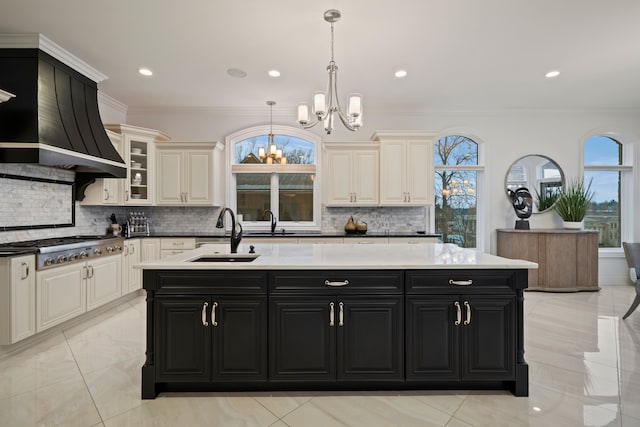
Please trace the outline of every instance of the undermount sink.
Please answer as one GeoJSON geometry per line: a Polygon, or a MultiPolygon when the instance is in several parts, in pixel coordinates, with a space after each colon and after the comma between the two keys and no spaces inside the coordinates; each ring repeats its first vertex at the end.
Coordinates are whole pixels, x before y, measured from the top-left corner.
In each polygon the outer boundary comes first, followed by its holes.
{"type": "Polygon", "coordinates": [[[255,260],[260,255],[254,254],[249,255],[247,254],[216,254],[214,255],[205,255],[195,259],[188,261],[191,262],[251,262],[255,260]]]}
{"type": "Polygon", "coordinates": [[[270,232],[247,232],[245,235],[246,237],[259,236],[277,237],[280,236],[290,236],[295,234],[295,232],[289,231],[281,232],[283,231],[277,231],[272,233],[270,232]]]}

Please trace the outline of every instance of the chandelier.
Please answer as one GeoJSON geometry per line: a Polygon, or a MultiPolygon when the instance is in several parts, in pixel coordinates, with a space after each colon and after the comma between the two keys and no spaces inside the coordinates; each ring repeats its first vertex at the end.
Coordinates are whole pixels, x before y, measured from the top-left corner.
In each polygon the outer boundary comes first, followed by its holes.
{"type": "Polygon", "coordinates": [[[268,143],[267,148],[263,147],[259,147],[259,157],[264,163],[269,164],[279,163],[280,164],[287,164],[287,159],[283,156],[283,152],[281,148],[278,148],[274,141],[273,126],[273,106],[277,103],[274,101],[267,101],[267,105],[269,105],[271,110],[270,113],[270,132],[268,135],[268,143]]]}
{"type": "Polygon", "coordinates": [[[445,196],[449,196],[451,195],[456,196],[465,195],[465,194],[469,195],[473,195],[475,193],[475,189],[473,187],[467,179],[461,180],[452,179],[449,187],[442,190],[442,194],[445,196]]]}
{"type": "Polygon", "coordinates": [[[305,129],[310,128],[321,122],[324,122],[324,128],[327,134],[332,133],[334,122],[334,114],[336,113],[345,127],[351,131],[355,131],[362,126],[362,99],[360,94],[353,94],[349,95],[347,113],[343,112],[338,99],[337,84],[337,74],[338,68],[335,63],[334,58],[334,23],[340,20],[341,15],[339,10],[331,9],[324,12],[324,20],[331,24],[331,60],[327,68],[329,79],[326,92],[315,92],[313,99],[313,108],[312,112],[315,117],[310,122],[309,111],[309,106],[303,103],[298,105],[298,122],[305,129]]]}

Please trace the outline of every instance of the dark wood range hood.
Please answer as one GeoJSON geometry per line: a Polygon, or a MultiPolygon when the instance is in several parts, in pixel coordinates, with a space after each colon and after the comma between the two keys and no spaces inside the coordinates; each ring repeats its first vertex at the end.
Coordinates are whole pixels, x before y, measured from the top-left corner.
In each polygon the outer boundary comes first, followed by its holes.
{"type": "Polygon", "coordinates": [[[0,88],[16,96],[0,105],[0,163],[26,163],[65,168],[75,170],[80,199],[86,186],[96,178],[126,178],[126,165],[111,143],[99,115],[96,82],[39,48],[0,48],[0,88]]]}

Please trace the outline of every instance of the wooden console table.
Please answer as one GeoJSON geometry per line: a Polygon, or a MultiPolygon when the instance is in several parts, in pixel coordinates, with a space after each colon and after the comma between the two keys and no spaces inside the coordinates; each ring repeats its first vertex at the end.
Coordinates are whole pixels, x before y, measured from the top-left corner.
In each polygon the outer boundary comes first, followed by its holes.
{"type": "Polygon", "coordinates": [[[600,289],[598,285],[598,230],[535,229],[527,230],[503,229],[497,229],[497,255],[508,258],[526,260],[538,263],[539,269],[529,270],[529,285],[528,290],[535,291],[562,292],[596,291],[600,289]]]}

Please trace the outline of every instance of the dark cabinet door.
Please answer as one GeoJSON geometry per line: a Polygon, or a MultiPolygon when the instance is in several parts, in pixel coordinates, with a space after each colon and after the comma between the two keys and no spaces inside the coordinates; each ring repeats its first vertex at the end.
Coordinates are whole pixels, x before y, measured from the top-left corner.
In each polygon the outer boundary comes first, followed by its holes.
{"type": "Polygon", "coordinates": [[[418,297],[408,297],[406,301],[406,361],[407,365],[406,374],[407,381],[435,381],[456,380],[460,379],[460,356],[461,352],[460,333],[462,322],[457,319],[462,316],[457,295],[431,295],[418,297]]]}
{"type": "Polygon", "coordinates": [[[269,376],[271,381],[335,381],[335,329],[335,325],[337,321],[335,300],[327,297],[319,297],[303,296],[301,297],[271,297],[269,304],[269,346],[269,376]]]}
{"type": "Polygon", "coordinates": [[[160,382],[181,381],[179,382],[209,381],[211,374],[210,352],[211,344],[211,326],[205,326],[206,313],[210,304],[209,297],[187,296],[156,296],[155,340],[156,380],[160,382]]]}
{"type": "Polygon", "coordinates": [[[460,300],[463,308],[463,331],[462,341],[465,348],[462,367],[462,378],[468,380],[480,380],[484,379],[499,380],[510,380],[515,379],[515,339],[516,327],[515,296],[462,296],[460,300]],[[464,324],[468,319],[468,326],[464,324]]]}
{"type": "Polygon", "coordinates": [[[336,315],[337,337],[337,380],[375,381],[388,380],[402,380],[404,376],[404,361],[403,304],[402,297],[374,297],[358,296],[360,297],[337,297],[336,315]]]}
{"type": "Polygon", "coordinates": [[[211,323],[215,317],[215,322],[212,326],[213,334],[213,366],[212,377],[213,381],[267,381],[267,308],[266,297],[229,297],[219,298],[213,297],[211,305],[211,323]]]}

